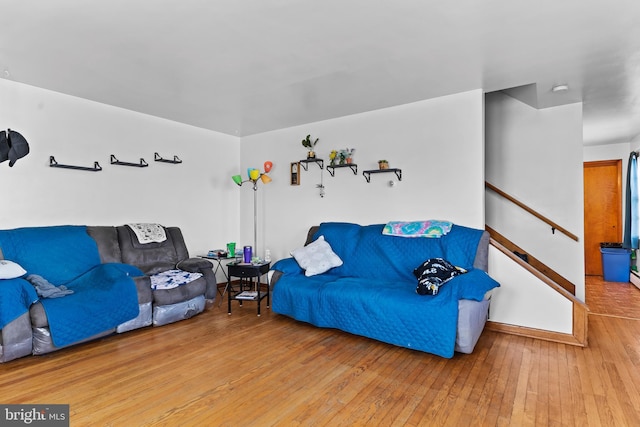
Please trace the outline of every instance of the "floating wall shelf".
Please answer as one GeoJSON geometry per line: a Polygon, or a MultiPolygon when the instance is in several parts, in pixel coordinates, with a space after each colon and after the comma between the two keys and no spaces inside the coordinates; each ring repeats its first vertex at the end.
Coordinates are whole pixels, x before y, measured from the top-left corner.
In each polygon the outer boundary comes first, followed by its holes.
{"type": "Polygon", "coordinates": [[[129,166],[138,167],[147,167],[148,163],[142,158],[140,158],[140,162],[138,163],[126,162],[122,162],[120,161],[112,154],[110,158],[110,163],[113,165],[129,166]]]}
{"type": "Polygon", "coordinates": [[[97,161],[95,162],[93,167],[89,167],[77,166],[58,164],[54,157],[55,156],[50,156],[50,167],[62,168],[78,170],[89,171],[94,171],[92,172],[100,171],[103,169],[102,168],[97,161]]]}
{"type": "Polygon", "coordinates": [[[335,176],[335,169],[338,168],[350,168],[354,174],[355,175],[357,175],[357,164],[356,164],[350,163],[352,164],[332,165],[328,165],[327,168],[332,177],[335,176]]]}
{"type": "Polygon", "coordinates": [[[314,163],[318,165],[320,169],[323,169],[324,165],[324,163],[323,159],[303,159],[305,160],[300,160],[300,164],[306,172],[308,169],[308,164],[310,163],[314,163]]]}
{"type": "Polygon", "coordinates": [[[387,169],[381,169],[367,170],[363,171],[363,175],[368,183],[370,182],[370,176],[371,174],[382,173],[388,173],[392,172],[395,173],[399,181],[403,180],[402,179],[402,170],[397,168],[391,168],[387,169]]]}
{"type": "Polygon", "coordinates": [[[182,160],[179,159],[177,155],[174,155],[172,160],[162,158],[157,152],[155,153],[154,154],[154,161],[167,163],[176,164],[182,163],[182,160]]]}

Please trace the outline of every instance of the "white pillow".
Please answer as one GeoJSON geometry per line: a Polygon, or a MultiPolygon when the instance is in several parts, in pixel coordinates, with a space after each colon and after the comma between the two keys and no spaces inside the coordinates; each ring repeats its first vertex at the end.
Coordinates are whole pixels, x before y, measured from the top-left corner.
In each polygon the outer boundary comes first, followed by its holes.
{"type": "Polygon", "coordinates": [[[304,247],[292,251],[291,254],[296,260],[300,267],[305,270],[305,276],[311,276],[324,273],[334,267],[341,266],[343,262],[332,250],[328,242],[325,241],[324,236],[320,236],[318,239],[304,247]]]}
{"type": "Polygon", "coordinates": [[[11,279],[20,277],[27,273],[20,265],[14,262],[7,260],[0,260],[0,279],[11,279]]]}

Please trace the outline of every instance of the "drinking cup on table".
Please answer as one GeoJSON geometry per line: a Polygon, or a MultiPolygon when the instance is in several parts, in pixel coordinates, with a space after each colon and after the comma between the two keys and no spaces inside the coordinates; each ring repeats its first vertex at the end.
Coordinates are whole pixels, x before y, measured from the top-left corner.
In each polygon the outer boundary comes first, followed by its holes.
{"type": "Polygon", "coordinates": [[[234,242],[229,242],[231,243],[227,243],[227,256],[228,258],[232,258],[235,257],[235,249],[236,243],[234,242]]]}

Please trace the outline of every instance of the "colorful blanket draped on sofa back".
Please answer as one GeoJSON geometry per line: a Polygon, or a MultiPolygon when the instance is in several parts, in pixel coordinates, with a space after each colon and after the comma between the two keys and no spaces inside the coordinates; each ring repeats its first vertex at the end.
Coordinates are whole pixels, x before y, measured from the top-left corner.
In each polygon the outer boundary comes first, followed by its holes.
{"type": "Polygon", "coordinates": [[[385,224],[363,225],[333,222],[331,223],[322,223],[313,238],[323,235],[333,250],[343,261],[343,265],[330,271],[331,274],[365,278],[374,278],[382,280],[403,280],[414,282],[413,270],[428,258],[442,257],[456,266],[468,269],[472,269],[478,245],[483,231],[462,226],[454,225],[448,234],[437,239],[414,239],[381,234],[385,224]]]}

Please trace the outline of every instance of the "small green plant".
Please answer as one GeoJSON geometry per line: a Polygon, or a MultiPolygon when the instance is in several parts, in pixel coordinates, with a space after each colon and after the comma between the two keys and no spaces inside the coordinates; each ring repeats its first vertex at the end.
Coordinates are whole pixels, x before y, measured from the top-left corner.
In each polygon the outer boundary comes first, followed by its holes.
{"type": "Polygon", "coordinates": [[[305,139],[302,140],[302,145],[306,148],[311,151],[313,151],[315,146],[319,140],[319,138],[317,138],[313,141],[311,140],[311,136],[309,135],[307,135],[305,139]]]}

